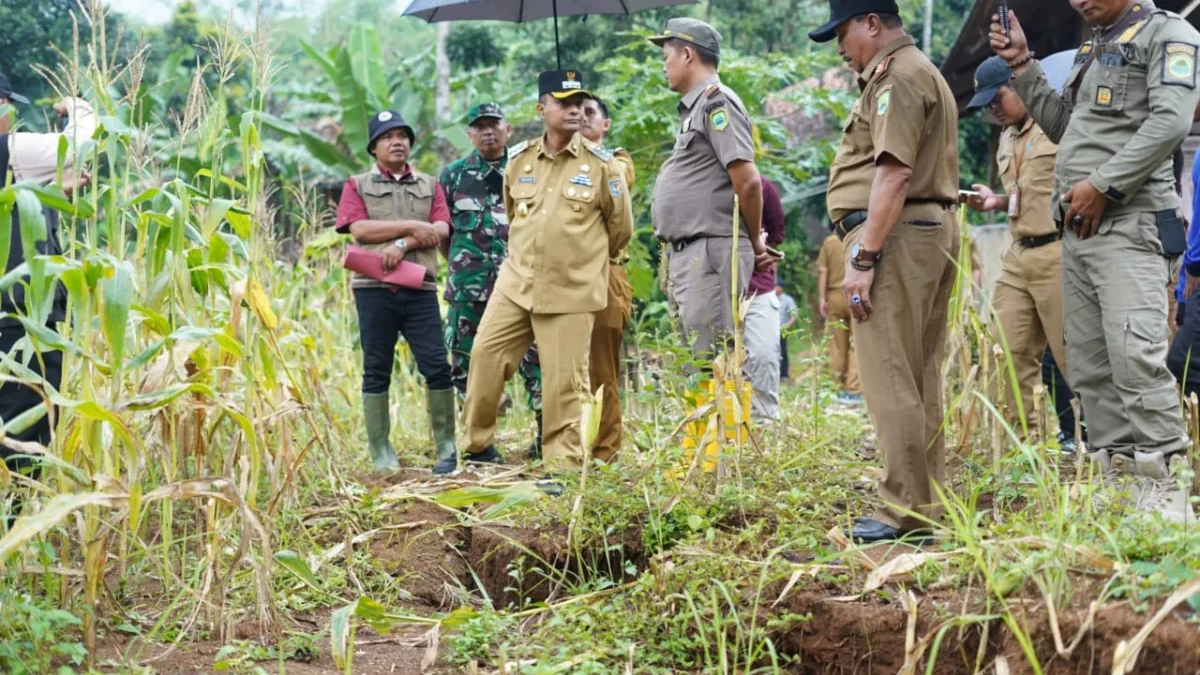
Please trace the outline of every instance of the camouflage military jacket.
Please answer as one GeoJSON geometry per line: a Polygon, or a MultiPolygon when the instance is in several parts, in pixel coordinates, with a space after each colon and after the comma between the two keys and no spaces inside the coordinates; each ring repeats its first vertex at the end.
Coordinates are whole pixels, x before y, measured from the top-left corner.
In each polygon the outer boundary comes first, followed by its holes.
{"type": "Polygon", "coordinates": [[[491,295],[501,264],[507,256],[508,248],[509,223],[502,196],[504,170],[507,165],[507,155],[493,167],[476,152],[472,154],[447,166],[441,175],[440,181],[447,196],[452,219],[449,249],[449,272],[444,299],[450,302],[486,302],[491,295]]]}

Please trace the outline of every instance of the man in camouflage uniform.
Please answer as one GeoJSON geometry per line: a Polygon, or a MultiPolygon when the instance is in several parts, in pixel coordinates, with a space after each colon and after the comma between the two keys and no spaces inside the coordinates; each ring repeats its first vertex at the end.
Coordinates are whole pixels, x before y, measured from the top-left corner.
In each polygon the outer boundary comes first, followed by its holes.
{"type": "MultiPolygon", "coordinates": [[[[452,218],[449,257],[449,274],[444,297],[450,305],[444,340],[451,355],[451,379],[460,396],[465,395],[471,351],[486,304],[492,293],[500,265],[508,254],[509,223],[502,197],[503,178],[508,158],[507,143],[513,131],[498,103],[488,102],[473,106],[468,113],[468,134],[476,150],[471,154],[447,166],[441,174],[440,181],[448,197],[452,218]]],[[[530,407],[536,412],[539,430],[535,447],[540,450],[541,408],[541,374],[536,344],[531,347],[520,363],[519,371],[523,377],[530,407]]]]}

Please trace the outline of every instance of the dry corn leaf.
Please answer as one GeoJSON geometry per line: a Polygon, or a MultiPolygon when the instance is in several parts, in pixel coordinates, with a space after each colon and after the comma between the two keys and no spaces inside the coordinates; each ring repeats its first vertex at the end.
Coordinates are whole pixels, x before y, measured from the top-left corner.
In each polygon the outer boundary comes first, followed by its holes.
{"type": "Polygon", "coordinates": [[[890,580],[896,577],[904,576],[930,561],[948,557],[957,552],[946,552],[944,553],[907,553],[892,558],[873,570],[868,576],[863,589],[864,594],[869,593],[881,587],[890,580]]]}

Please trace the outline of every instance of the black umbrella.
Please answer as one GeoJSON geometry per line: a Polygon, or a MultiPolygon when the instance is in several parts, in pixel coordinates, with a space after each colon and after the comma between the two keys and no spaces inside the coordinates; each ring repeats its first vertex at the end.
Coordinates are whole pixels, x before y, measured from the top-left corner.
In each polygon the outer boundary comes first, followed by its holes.
{"type": "Polygon", "coordinates": [[[692,4],[697,0],[413,0],[403,13],[420,17],[432,23],[445,21],[488,20],[522,22],[553,17],[555,22],[556,55],[558,68],[562,69],[558,30],[558,17],[594,14],[631,14],[638,11],[679,4],[692,4]]]}

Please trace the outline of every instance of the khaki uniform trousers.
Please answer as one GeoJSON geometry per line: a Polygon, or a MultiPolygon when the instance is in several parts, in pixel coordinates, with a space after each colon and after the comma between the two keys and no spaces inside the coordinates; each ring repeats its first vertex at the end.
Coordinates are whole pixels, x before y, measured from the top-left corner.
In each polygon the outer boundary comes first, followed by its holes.
{"type": "Polygon", "coordinates": [[[1169,453],[1186,450],[1188,446],[1175,380],[1167,367],[1167,291],[1169,263],[1163,256],[1153,212],[1129,212],[1103,215],[1098,234],[1084,241],[1068,230],[1063,239],[1063,291],[1065,336],[1070,367],[1070,384],[1080,398],[1092,447],[1132,456],[1135,451],[1169,453]]]}
{"type": "MultiPolygon", "coordinates": [[[[700,237],[683,245],[677,250],[669,243],[665,250],[668,261],[667,293],[671,310],[679,318],[685,341],[691,341],[693,356],[698,359],[712,359],[715,353],[725,351],[727,341],[731,341],[736,324],[732,309],[732,258],[734,241],[732,237],[700,237]]],[[[746,237],[738,237],[738,294],[743,297],[747,291],[754,264],[753,250],[746,237]]]]}
{"type": "MultiPolygon", "coordinates": [[[[1071,383],[1063,340],[1062,245],[1059,240],[1036,248],[1025,248],[1014,242],[1003,256],[1001,273],[995,285],[993,306],[997,321],[997,343],[1006,345],[1013,364],[1026,421],[1032,429],[1034,408],[1033,389],[1041,381],[1042,361],[1048,343],[1058,367],[1071,383]]],[[[1018,408],[1012,387],[1007,363],[997,363],[997,376],[1004,385],[1011,420],[1016,421],[1018,408]]]]}
{"type": "MultiPolygon", "coordinates": [[[[949,299],[955,282],[960,239],[955,213],[932,204],[907,205],[888,239],[869,294],[874,310],[867,321],[855,321],[852,329],[857,346],[859,372],[867,406],[873,421],[884,468],[879,490],[883,504],[874,519],[905,531],[927,527],[925,522],[907,513],[911,511],[935,522],[941,519],[942,508],[933,491],[933,484],[945,485],[942,379],[942,364],[947,327],[949,299]],[[913,225],[912,220],[941,223],[937,225],[913,225]]],[[[853,244],[861,238],[862,228],[857,228],[845,238],[846,262],[853,244]]]]}
{"type": "Polygon", "coordinates": [[[848,393],[853,394],[862,393],[851,327],[852,323],[852,316],[841,287],[827,291],[828,317],[826,323],[830,357],[830,366],[835,382],[848,393]]]}
{"type": "Polygon", "coordinates": [[[581,405],[579,393],[588,387],[587,353],[594,317],[593,313],[545,314],[533,313],[517,305],[498,289],[491,297],[484,312],[472,351],[464,409],[466,452],[473,454],[481,452],[494,443],[498,406],[505,383],[515,372],[523,356],[535,340],[539,346],[543,383],[543,452],[547,468],[553,470],[571,469],[581,465],[583,455],[580,428],[581,405]]]}
{"type": "Polygon", "coordinates": [[[621,352],[624,331],[629,321],[628,311],[632,301],[632,291],[624,265],[609,265],[608,302],[606,308],[595,313],[590,344],[589,372],[593,394],[603,385],[603,399],[598,434],[592,450],[592,457],[609,463],[620,448],[623,436],[621,403],[619,387],[621,352]]]}

